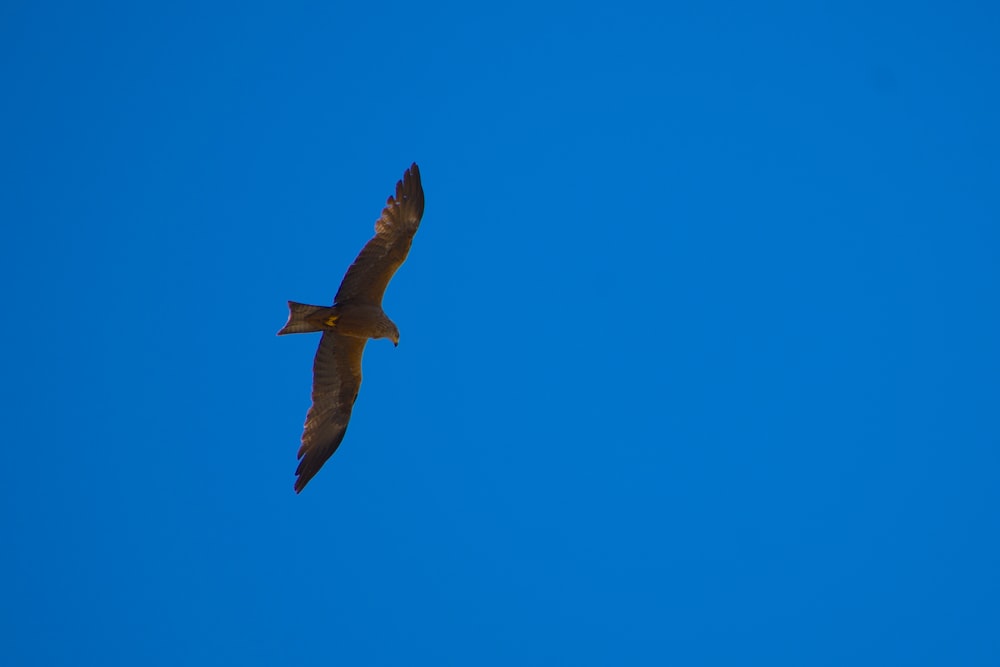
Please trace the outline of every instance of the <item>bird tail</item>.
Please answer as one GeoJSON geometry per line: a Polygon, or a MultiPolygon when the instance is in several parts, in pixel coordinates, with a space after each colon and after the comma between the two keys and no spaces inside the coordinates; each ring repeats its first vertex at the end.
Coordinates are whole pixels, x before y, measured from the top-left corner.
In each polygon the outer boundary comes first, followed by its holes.
{"type": "Polygon", "coordinates": [[[324,327],[313,319],[313,316],[320,311],[329,310],[329,307],[309,305],[290,301],[288,303],[290,313],[287,322],[277,335],[322,331],[324,327]]]}

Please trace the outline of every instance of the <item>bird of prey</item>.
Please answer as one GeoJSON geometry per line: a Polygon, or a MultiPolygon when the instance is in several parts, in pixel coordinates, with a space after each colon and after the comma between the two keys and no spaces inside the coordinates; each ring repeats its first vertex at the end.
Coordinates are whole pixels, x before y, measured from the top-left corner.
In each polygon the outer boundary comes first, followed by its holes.
{"type": "Polygon", "coordinates": [[[399,330],[382,309],[382,298],[389,281],[406,258],[423,213],[424,199],[418,167],[414,162],[397,183],[394,197],[390,196],[375,226],[375,236],[369,240],[347,271],[331,306],[315,306],[289,301],[289,319],[278,335],[321,331],[322,335],[313,365],[312,405],[308,411],[298,454],[299,462],[294,490],[300,492],[336,450],[343,439],[360,386],[362,355],[367,339],[388,338],[398,347],[399,330]]]}

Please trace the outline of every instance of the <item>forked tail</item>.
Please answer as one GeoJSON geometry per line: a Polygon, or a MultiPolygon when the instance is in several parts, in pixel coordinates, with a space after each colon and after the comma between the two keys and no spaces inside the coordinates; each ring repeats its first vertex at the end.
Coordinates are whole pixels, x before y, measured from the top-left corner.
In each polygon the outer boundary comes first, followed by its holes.
{"type": "Polygon", "coordinates": [[[329,307],[309,305],[290,301],[288,303],[290,312],[288,320],[283,328],[279,331],[277,335],[322,331],[323,327],[310,318],[319,311],[329,310],[329,307]]]}

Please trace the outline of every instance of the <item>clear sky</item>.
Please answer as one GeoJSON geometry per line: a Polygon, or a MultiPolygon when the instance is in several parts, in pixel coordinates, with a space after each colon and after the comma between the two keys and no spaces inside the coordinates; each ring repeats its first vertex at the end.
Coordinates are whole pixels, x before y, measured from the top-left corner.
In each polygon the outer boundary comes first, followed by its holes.
{"type": "Polygon", "coordinates": [[[0,276],[3,280],[0,452],[0,663],[7,665],[983,665],[1000,665],[1000,11],[987,2],[510,2],[114,3],[5,2],[0,10],[0,276]],[[427,203],[422,227],[383,304],[402,332],[399,348],[377,340],[366,349],[364,382],[344,444],[299,497],[291,490],[317,335],[277,337],[289,300],[328,304],[397,180],[413,160],[421,167],[427,203]]]}

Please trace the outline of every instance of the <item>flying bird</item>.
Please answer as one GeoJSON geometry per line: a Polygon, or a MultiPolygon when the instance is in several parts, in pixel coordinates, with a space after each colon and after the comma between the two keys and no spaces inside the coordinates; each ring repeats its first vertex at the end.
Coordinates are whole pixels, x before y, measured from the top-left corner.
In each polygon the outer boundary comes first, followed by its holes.
{"type": "Polygon", "coordinates": [[[312,405],[308,411],[298,454],[299,463],[296,473],[295,492],[300,492],[338,448],[343,439],[360,386],[363,349],[368,339],[388,338],[398,347],[400,331],[382,310],[382,299],[389,281],[406,258],[423,213],[424,199],[418,167],[414,162],[397,183],[394,196],[390,196],[375,226],[375,236],[369,240],[347,271],[331,306],[315,306],[289,301],[289,319],[278,335],[321,331],[322,335],[313,365],[312,405]]]}

